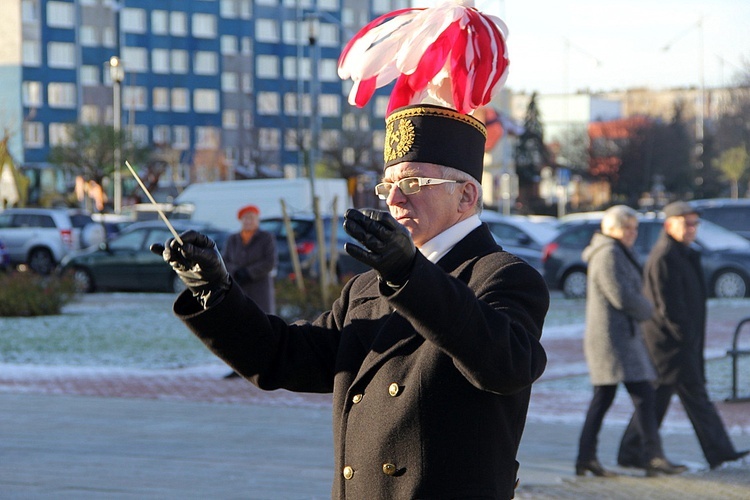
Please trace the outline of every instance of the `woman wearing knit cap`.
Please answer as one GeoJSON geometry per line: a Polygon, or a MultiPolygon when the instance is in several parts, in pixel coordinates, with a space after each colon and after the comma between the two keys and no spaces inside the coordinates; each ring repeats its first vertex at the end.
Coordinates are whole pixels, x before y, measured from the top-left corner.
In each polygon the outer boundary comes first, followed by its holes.
{"type": "Polygon", "coordinates": [[[222,251],[222,255],[228,272],[246,295],[250,298],[266,313],[275,314],[274,276],[277,265],[277,254],[274,236],[270,233],[259,229],[260,210],[255,206],[250,204],[240,209],[237,216],[241,224],[241,231],[229,236],[222,251]]]}

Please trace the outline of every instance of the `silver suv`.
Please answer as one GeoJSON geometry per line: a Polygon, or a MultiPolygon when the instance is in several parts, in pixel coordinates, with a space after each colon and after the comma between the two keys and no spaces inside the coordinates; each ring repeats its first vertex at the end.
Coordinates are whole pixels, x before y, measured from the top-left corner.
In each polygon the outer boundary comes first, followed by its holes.
{"type": "Polygon", "coordinates": [[[4,243],[10,256],[11,266],[23,265],[40,274],[49,274],[67,253],[98,244],[105,240],[105,229],[93,221],[88,213],[74,210],[37,208],[10,208],[0,212],[0,238],[4,243]]]}

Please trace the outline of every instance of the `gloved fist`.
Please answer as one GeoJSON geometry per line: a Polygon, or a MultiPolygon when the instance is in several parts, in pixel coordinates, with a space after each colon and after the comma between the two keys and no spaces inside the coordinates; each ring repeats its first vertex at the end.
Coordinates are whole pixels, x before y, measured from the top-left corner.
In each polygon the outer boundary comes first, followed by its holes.
{"type": "Polygon", "coordinates": [[[409,231],[392,217],[389,212],[371,209],[365,209],[361,211],[350,209],[345,213],[344,228],[347,233],[362,244],[365,248],[346,242],[343,249],[352,257],[376,270],[384,281],[390,286],[399,287],[406,283],[413,266],[416,253],[416,249],[409,231]]]}
{"type": "Polygon", "coordinates": [[[214,241],[207,236],[192,230],[188,230],[180,235],[182,245],[174,238],[169,239],[163,244],[152,244],[150,250],[154,253],[161,256],[169,264],[195,297],[199,298],[206,308],[210,302],[215,302],[230,286],[231,282],[223,260],[214,241]]]}

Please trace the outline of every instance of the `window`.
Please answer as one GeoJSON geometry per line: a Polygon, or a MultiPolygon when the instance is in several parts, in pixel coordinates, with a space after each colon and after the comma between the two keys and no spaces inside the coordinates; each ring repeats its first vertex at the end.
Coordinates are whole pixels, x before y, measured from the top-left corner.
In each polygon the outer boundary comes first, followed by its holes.
{"type": "Polygon", "coordinates": [[[95,105],[81,105],[80,122],[85,125],[96,125],[99,121],[99,107],[95,105]]]}
{"type": "Polygon", "coordinates": [[[83,65],[80,70],[80,81],[81,85],[86,86],[96,86],[100,84],[100,78],[99,67],[91,65],[83,65]]]}
{"type": "Polygon", "coordinates": [[[152,72],[158,74],[168,74],[170,70],[170,53],[168,49],[153,49],[151,54],[152,72]]]}
{"type": "Polygon", "coordinates": [[[220,16],[224,18],[236,18],[238,14],[237,5],[236,0],[220,0],[220,16]]]}
{"type": "Polygon", "coordinates": [[[298,133],[296,129],[286,129],[284,137],[284,146],[285,150],[290,151],[295,151],[299,150],[298,133]]]}
{"type": "Polygon", "coordinates": [[[242,37],[241,42],[241,53],[244,55],[248,56],[252,54],[252,39],[248,37],[242,37]]]}
{"type": "Polygon", "coordinates": [[[233,55],[237,54],[238,50],[238,38],[233,35],[221,35],[221,53],[225,55],[233,55]]]}
{"type": "Polygon", "coordinates": [[[312,5],[312,0],[283,0],[283,4],[288,7],[292,7],[311,8],[313,4],[312,5]]]}
{"type": "Polygon", "coordinates": [[[50,107],[55,108],[71,109],[76,107],[76,86],[72,83],[48,83],[48,103],[50,107]]]}
{"type": "Polygon", "coordinates": [[[277,6],[278,4],[278,0],[256,0],[256,4],[260,6],[260,5],[265,6],[277,6]]]}
{"type": "Polygon", "coordinates": [[[283,63],[284,77],[288,79],[296,79],[299,71],[300,77],[304,80],[309,80],[311,75],[311,62],[309,58],[303,58],[299,59],[295,57],[285,57],[283,63]]]}
{"type": "Polygon", "coordinates": [[[280,148],[280,132],[278,129],[264,128],[259,128],[258,133],[259,149],[267,151],[278,151],[280,148]]]}
{"type": "Polygon", "coordinates": [[[25,40],[22,44],[22,61],[25,66],[39,66],[41,63],[41,52],[40,45],[39,41],[33,40],[25,40]]]}
{"type": "Polygon", "coordinates": [[[23,126],[24,130],[24,146],[28,148],[39,148],[44,146],[44,124],[37,122],[25,122],[23,126]]]}
{"type": "Polygon", "coordinates": [[[186,74],[188,71],[188,52],[184,50],[171,50],[171,72],[178,74],[186,74]]]}
{"type": "Polygon", "coordinates": [[[375,116],[379,117],[384,118],[386,114],[389,98],[388,96],[375,96],[375,104],[373,108],[375,116]]]}
{"type": "Polygon", "coordinates": [[[140,47],[124,47],[122,50],[122,58],[124,67],[127,72],[148,72],[148,53],[146,48],[140,47]]]}
{"type": "Polygon", "coordinates": [[[152,98],[152,106],[155,111],[169,111],[169,103],[170,97],[169,92],[171,91],[167,88],[161,87],[157,87],[153,89],[152,98]]]}
{"type": "Polygon", "coordinates": [[[297,98],[297,94],[289,92],[284,94],[284,114],[291,116],[297,115],[298,111],[297,98]]]}
{"type": "Polygon", "coordinates": [[[170,127],[167,125],[158,125],[153,127],[153,142],[158,145],[168,145],[170,142],[170,127]]]}
{"type": "Polygon", "coordinates": [[[236,92],[239,90],[238,75],[232,72],[223,72],[221,76],[221,88],[223,92],[236,92]]]}
{"type": "Polygon", "coordinates": [[[319,64],[318,73],[319,80],[325,82],[338,82],[339,80],[337,72],[337,61],[333,59],[322,59],[319,64]]]}
{"type": "Polygon", "coordinates": [[[198,126],[195,128],[196,142],[196,149],[217,149],[220,144],[220,139],[219,141],[220,133],[216,127],[198,126]]]}
{"type": "Polygon", "coordinates": [[[47,26],[55,28],[75,28],[75,17],[74,4],[57,1],[49,1],[47,4],[47,26]]]}
{"type": "Polygon", "coordinates": [[[50,146],[67,145],[70,141],[69,128],[68,124],[60,123],[50,123],[49,128],[49,136],[50,146]]]}
{"type": "Polygon", "coordinates": [[[43,90],[42,83],[38,81],[25,81],[22,85],[22,101],[24,106],[31,107],[38,107],[42,106],[42,94],[43,90]]]}
{"type": "Polygon", "coordinates": [[[240,17],[243,19],[250,19],[252,16],[252,5],[251,0],[240,0],[240,17]]]}
{"type": "Polygon", "coordinates": [[[193,97],[193,108],[195,112],[211,113],[215,113],[219,111],[219,95],[217,91],[213,89],[195,89],[193,97]]]}
{"type": "Polygon", "coordinates": [[[214,39],[217,35],[217,25],[215,16],[210,14],[200,13],[196,13],[192,15],[192,29],[194,37],[199,38],[214,39]]]}
{"type": "Polygon", "coordinates": [[[117,43],[116,38],[116,32],[114,27],[102,27],[102,45],[106,47],[111,48],[116,47],[117,43]]]}
{"type": "Polygon", "coordinates": [[[37,23],[39,20],[39,16],[37,8],[38,3],[32,0],[22,0],[21,9],[22,7],[22,23],[37,23]]]}
{"type": "Polygon", "coordinates": [[[143,110],[147,109],[147,102],[146,98],[147,94],[147,88],[140,86],[125,86],[123,89],[123,100],[122,98],[123,109],[128,110],[143,110]]]}
{"type": "Polygon", "coordinates": [[[216,52],[202,51],[196,51],[194,57],[194,66],[193,70],[195,74],[204,75],[214,75],[218,73],[218,60],[216,52]]]}
{"type": "Polygon", "coordinates": [[[257,98],[257,112],[261,115],[278,115],[280,112],[279,94],[275,92],[259,92],[257,98]]]}
{"type": "Polygon", "coordinates": [[[318,9],[331,11],[336,12],[340,11],[339,0],[318,0],[317,5],[318,9]]]}
{"type": "Polygon", "coordinates": [[[172,145],[175,149],[183,150],[190,147],[190,132],[188,126],[173,126],[173,137],[174,137],[172,145]]]}
{"type": "Polygon", "coordinates": [[[73,43],[57,42],[50,42],[48,45],[48,66],[51,68],[72,69],[76,67],[75,62],[75,46],[73,43]]]}
{"type": "Polygon", "coordinates": [[[142,146],[146,146],[148,143],[148,126],[144,125],[135,125],[129,128],[131,140],[137,145],[142,146]]]}
{"type": "Polygon", "coordinates": [[[277,56],[267,55],[259,55],[256,59],[256,76],[259,78],[266,78],[275,79],[279,77],[279,62],[277,56]]]}
{"type": "Polygon", "coordinates": [[[123,31],[129,33],[135,33],[142,34],[147,32],[147,14],[144,9],[128,8],[121,8],[120,15],[120,25],[123,31]]]}
{"type": "Polygon", "coordinates": [[[222,127],[225,129],[237,129],[239,125],[239,121],[238,112],[235,110],[224,110],[222,113],[222,127]]]}
{"type": "Polygon", "coordinates": [[[169,20],[167,11],[161,10],[154,10],[151,14],[151,30],[153,34],[158,35],[167,35],[169,32],[169,20]]]}
{"type": "Polygon", "coordinates": [[[253,90],[253,83],[251,75],[247,73],[243,73],[242,76],[242,92],[247,94],[252,92],[253,90]]]}
{"type": "Polygon", "coordinates": [[[353,131],[357,130],[356,123],[356,118],[354,114],[351,113],[347,113],[342,116],[342,129],[348,131],[353,131]]]}
{"type": "Polygon", "coordinates": [[[280,41],[279,34],[278,25],[274,20],[266,19],[257,19],[255,24],[256,34],[256,40],[263,42],[275,43],[280,41]]]}
{"type": "Polygon", "coordinates": [[[338,95],[323,94],[319,96],[319,112],[321,116],[326,117],[336,117],[340,116],[340,99],[338,95]]]}
{"type": "Polygon", "coordinates": [[[321,23],[319,33],[318,42],[321,46],[330,47],[339,47],[339,30],[338,26],[333,24],[327,23],[321,23]]]}
{"type": "Polygon", "coordinates": [[[251,112],[246,110],[247,111],[243,111],[242,115],[243,123],[243,127],[244,129],[248,129],[252,128],[253,121],[252,119],[253,117],[251,112]]]}
{"type": "MultiPolygon", "coordinates": [[[[304,24],[297,21],[293,21],[284,21],[282,30],[283,32],[283,39],[284,43],[291,45],[295,45],[299,38],[301,42],[304,38],[304,33],[299,33],[304,29],[304,24]]],[[[305,39],[304,43],[307,44],[308,43],[305,39]]]]}
{"type": "Polygon", "coordinates": [[[85,25],[80,27],[79,33],[79,37],[81,45],[87,47],[94,47],[98,45],[97,29],[93,26],[87,26],[85,25]]]}
{"type": "Polygon", "coordinates": [[[185,112],[189,111],[189,91],[184,88],[173,88],[171,91],[171,95],[172,111],[185,112]]]}
{"type": "Polygon", "coordinates": [[[185,12],[170,12],[170,34],[174,36],[187,36],[187,18],[185,12]]]}

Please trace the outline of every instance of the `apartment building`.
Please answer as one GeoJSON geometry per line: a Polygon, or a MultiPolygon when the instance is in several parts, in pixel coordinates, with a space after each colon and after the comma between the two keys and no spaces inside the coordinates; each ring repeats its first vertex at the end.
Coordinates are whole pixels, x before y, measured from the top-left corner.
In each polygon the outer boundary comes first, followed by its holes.
{"type": "Polygon", "coordinates": [[[387,92],[383,92],[362,110],[353,109],[346,101],[349,85],[337,78],[337,61],[342,47],[357,30],[376,15],[409,5],[404,0],[4,0],[0,20],[0,122],[9,138],[9,150],[23,170],[47,168],[50,148],[68,141],[68,123],[114,125],[116,99],[110,59],[117,56],[124,70],[120,85],[121,125],[138,144],[169,147],[179,152],[181,169],[178,176],[187,182],[215,180],[217,164],[225,166],[221,178],[250,177],[261,174],[292,177],[304,174],[306,166],[320,158],[320,149],[341,146],[344,160],[356,161],[343,136],[349,133],[372,136],[374,153],[382,147],[387,92]]]}

